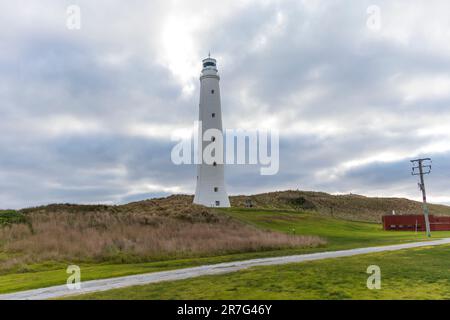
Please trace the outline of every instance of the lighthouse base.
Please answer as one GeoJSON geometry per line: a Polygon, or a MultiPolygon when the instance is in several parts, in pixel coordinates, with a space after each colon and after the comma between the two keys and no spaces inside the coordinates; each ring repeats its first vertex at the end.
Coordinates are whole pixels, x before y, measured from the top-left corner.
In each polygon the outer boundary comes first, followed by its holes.
{"type": "Polygon", "coordinates": [[[207,207],[230,207],[230,202],[227,194],[222,187],[222,191],[214,192],[207,192],[212,188],[205,186],[206,187],[198,186],[195,194],[193,203],[196,204],[203,205],[207,207]]]}

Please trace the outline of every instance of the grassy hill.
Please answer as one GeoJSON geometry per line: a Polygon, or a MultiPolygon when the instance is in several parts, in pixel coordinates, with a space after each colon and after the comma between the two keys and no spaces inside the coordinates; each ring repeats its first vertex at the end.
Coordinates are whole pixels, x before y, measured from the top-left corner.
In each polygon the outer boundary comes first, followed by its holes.
{"type": "MultiPolygon", "coordinates": [[[[231,196],[232,209],[212,209],[192,204],[192,196],[180,195],[135,202],[119,206],[56,204],[18,210],[0,211],[0,292],[9,292],[65,283],[67,276],[65,270],[68,264],[77,264],[82,267],[84,280],[95,279],[165,270],[214,263],[264,257],[296,254],[425,240],[424,233],[383,231],[380,224],[374,223],[382,214],[391,212],[392,207],[399,213],[420,212],[420,203],[404,199],[369,198],[355,195],[335,196],[323,193],[294,191],[285,191],[249,196],[231,196]],[[252,203],[253,208],[246,208],[248,198],[252,203]]],[[[432,213],[450,214],[450,206],[431,206],[432,213]]],[[[434,239],[450,236],[449,232],[432,233],[434,239]]]]}
{"type": "MultiPolygon", "coordinates": [[[[253,207],[263,209],[304,210],[313,211],[321,214],[344,219],[358,221],[381,222],[381,216],[387,214],[391,214],[393,209],[398,214],[422,214],[422,203],[404,198],[388,198],[368,197],[354,194],[344,195],[332,195],[321,192],[297,191],[285,191],[266,193],[248,196],[235,196],[231,197],[231,205],[234,207],[246,207],[246,202],[250,200],[253,207]]],[[[429,205],[430,213],[436,215],[450,215],[450,206],[431,204],[429,205]]]]}
{"type": "MultiPolygon", "coordinates": [[[[391,214],[393,209],[398,214],[422,214],[422,203],[404,198],[394,198],[368,197],[356,194],[334,195],[322,192],[290,190],[250,195],[239,195],[230,197],[231,207],[246,208],[250,202],[253,208],[258,209],[309,211],[333,217],[356,221],[381,222],[381,215],[391,214]]],[[[145,200],[117,206],[99,205],[51,204],[51,205],[22,209],[17,212],[24,214],[47,213],[101,213],[124,214],[142,215],[146,217],[161,215],[193,222],[209,222],[217,219],[213,209],[191,204],[194,196],[188,195],[173,195],[168,197],[145,200]]],[[[434,204],[429,204],[430,213],[436,215],[450,215],[450,206],[434,204]]],[[[0,210],[0,224],[2,217],[2,210],[0,210]]]]}
{"type": "Polygon", "coordinates": [[[262,251],[316,247],[326,243],[317,236],[290,235],[274,231],[260,229],[205,207],[192,204],[192,196],[171,196],[166,198],[147,200],[118,206],[57,204],[0,213],[0,259],[0,274],[19,268],[26,268],[30,265],[47,261],[74,261],[78,263],[134,263],[169,260],[262,251]]]}

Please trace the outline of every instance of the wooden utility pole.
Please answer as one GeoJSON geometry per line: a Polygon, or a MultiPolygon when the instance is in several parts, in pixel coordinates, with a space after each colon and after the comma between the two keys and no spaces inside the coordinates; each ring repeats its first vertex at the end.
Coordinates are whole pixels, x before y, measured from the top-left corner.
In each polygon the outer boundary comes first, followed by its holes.
{"type": "Polygon", "coordinates": [[[428,158],[423,158],[421,159],[416,159],[411,161],[413,165],[412,170],[412,175],[419,175],[420,177],[419,187],[422,192],[423,202],[423,211],[425,220],[426,228],[427,237],[431,237],[430,225],[429,220],[429,211],[427,203],[425,186],[424,179],[424,175],[431,173],[431,165],[423,163],[430,163],[432,159],[428,158]]]}

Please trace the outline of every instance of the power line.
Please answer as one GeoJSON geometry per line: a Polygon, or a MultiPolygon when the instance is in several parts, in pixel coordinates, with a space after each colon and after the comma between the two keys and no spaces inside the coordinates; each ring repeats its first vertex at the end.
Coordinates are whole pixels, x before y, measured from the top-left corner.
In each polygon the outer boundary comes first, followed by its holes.
{"type": "Polygon", "coordinates": [[[420,181],[418,184],[419,188],[422,192],[423,200],[423,211],[425,220],[427,237],[431,237],[430,225],[429,220],[429,211],[427,203],[426,192],[425,188],[424,175],[431,173],[431,158],[422,158],[420,159],[411,160],[412,165],[413,165],[411,174],[420,176],[420,181]]]}

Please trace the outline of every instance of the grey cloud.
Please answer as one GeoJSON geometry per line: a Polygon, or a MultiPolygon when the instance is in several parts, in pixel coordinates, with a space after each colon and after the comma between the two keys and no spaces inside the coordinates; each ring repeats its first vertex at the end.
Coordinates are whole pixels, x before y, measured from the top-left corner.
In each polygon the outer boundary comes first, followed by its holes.
{"type": "Polygon", "coordinates": [[[445,150],[450,132],[435,132],[435,127],[442,127],[450,117],[450,97],[429,95],[407,102],[398,87],[404,81],[449,74],[450,59],[444,45],[449,40],[442,35],[427,36],[423,31],[433,27],[426,14],[433,12],[434,22],[445,31],[448,27],[444,1],[435,1],[425,7],[419,1],[412,1],[402,10],[388,1],[378,1],[384,18],[381,33],[375,34],[366,28],[368,1],[341,2],[322,1],[314,3],[293,1],[253,2],[238,6],[231,2],[222,4],[229,14],[211,10],[203,13],[209,2],[193,1],[188,8],[161,2],[134,1],[126,4],[120,1],[80,2],[83,15],[82,31],[71,33],[64,29],[65,3],[43,2],[47,5],[29,4],[28,13],[36,23],[27,22],[19,5],[10,2],[0,14],[0,98],[0,207],[20,207],[52,202],[101,202],[116,203],[169,194],[168,188],[177,187],[181,190],[193,192],[195,185],[195,166],[174,166],[170,161],[170,151],[175,143],[159,135],[147,138],[125,131],[137,125],[168,125],[175,128],[190,126],[198,117],[198,78],[191,79],[195,87],[193,94],[183,94],[183,86],[168,66],[159,60],[164,54],[160,41],[168,16],[180,19],[191,15],[197,17],[200,25],[192,35],[197,54],[206,54],[210,48],[219,59],[225,127],[236,128],[241,120],[276,118],[281,126],[280,172],[274,176],[260,176],[258,166],[228,166],[226,173],[230,193],[250,193],[291,188],[310,189],[332,192],[358,192],[367,194],[418,196],[414,179],[409,176],[409,157],[421,155],[421,147],[440,142],[444,149],[435,148],[426,155],[434,158],[435,171],[428,178],[430,195],[449,200],[449,150],[445,150]],[[347,169],[336,178],[325,176],[319,179],[317,173],[338,171],[340,164],[385,154],[403,155],[385,162],[374,161],[347,169]],[[80,130],[53,130],[56,122],[49,121],[54,116],[78,119],[80,130]],[[410,39],[402,41],[395,37],[396,29],[410,27],[410,39]],[[343,130],[319,135],[316,128],[329,124],[343,130]],[[416,18],[406,16],[417,9],[421,26],[409,25],[416,18]],[[276,25],[278,12],[282,15],[282,23],[271,35],[270,30],[276,25]],[[253,45],[263,36],[267,41],[259,47],[253,45]],[[99,131],[89,130],[91,123],[98,125],[99,131]],[[432,133],[427,136],[418,133],[422,128],[432,133]],[[147,184],[160,189],[143,191],[147,184]],[[441,8],[442,13],[431,11],[432,5],[441,8]],[[300,99],[315,90],[318,94],[300,99]],[[303,129],[292,133],[288,127],[303,129]],[[251,102],[242,99],[243,91],[251,102]]]}

